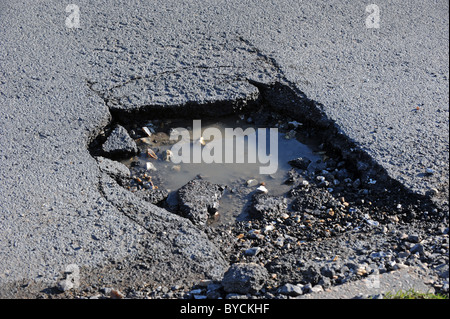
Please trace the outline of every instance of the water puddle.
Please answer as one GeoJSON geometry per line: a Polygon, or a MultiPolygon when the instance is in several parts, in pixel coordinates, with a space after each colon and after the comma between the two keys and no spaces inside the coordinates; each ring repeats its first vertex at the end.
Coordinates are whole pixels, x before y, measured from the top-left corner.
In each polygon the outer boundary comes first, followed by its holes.
{"type": "Polygon", "coordinates": [[[220,223],[231,223],[237,218],[246,218],[245,209],[252,194],[261,186],[265,187],[270,195],[282,196],[292,187],[285,184],[287,172],[293,168],[288,162],[299,157],[305,157],[312,161],[309,168],[313,170],[315,163],[321,159],[311,148],[297,139],[296,129],[301,124],[293,122],[288,130],[281,127],[271,131],[269,126],[262,127],[250,123],[243,117],[233,116],[224,119],[216,120],[203,120],[199,122],[180,120],[154,121],[145,123],[142,127],[136,127],[134,132],[140,153],[132,158],[122,160],[122,163],[128,166],[135,178],[148,181],[130,187],[132,191],[143,188],[156,189],[166,189],[170,193],[169,200],[176,197],[176,191],[191,180],[199,177],[212,183],[226,185],[226,189],[220,201],[220,223]],[[189,135],[183,139],[179,136],[177,140],[170,140],[170,134],[182,132],[189,135]],[[268,170],[272,168],[271,174],[261,173],[264,168],[268,170]],[[184,154],[184,161],[178,162],[184,154]],[[213,131],[213,136],[207,136],[213,131]],[[195,124],[202,124],[200,128],[195,124]]]}

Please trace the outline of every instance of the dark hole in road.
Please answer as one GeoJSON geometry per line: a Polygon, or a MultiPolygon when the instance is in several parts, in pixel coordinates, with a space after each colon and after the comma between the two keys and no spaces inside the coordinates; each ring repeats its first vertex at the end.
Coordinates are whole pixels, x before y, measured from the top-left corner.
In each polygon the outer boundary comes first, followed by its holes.
{"type": "MultiPolygon", "coordinates": [[[[380,227],[385,224],[421,220],[434,220],[444,217],[441,212],[434,207],[429,198],[408,192],[401,184],[390,178],[383,168],[344,135],[321,111],[320,105],[285,84],[277,83],[270,85],[252,83],[259,88],[260,96],[252,101],[234,101],[213,103],[209,105],[189,104],[183,112],[183,106],[170,108],[144,106],[133,112],[112,108],[113,120],[90,146],[92,156],[106,156],[122,162],[130,168],[132,178],[122,183],[123,187],[135,193],[145,193],[144,198],[176,214],[183,215],[178,190],[192,180],[198,178],[221,186],[220,192],[208,195],[217,198],[199,202],[210,215],[208,224],[200,223],[199,227],[210,225],[233,225],[235,233],[255,231],[248,236],[258,240],[268,236],[272,229],[282,224],[286,234],[278,243],[279,247],[291,247],[300,241],[331,237],[358,227],[380,227]],[[189,164],[185,163],[175,164],[164,159],[174,143],[168,140],[171,129],[193,127],[193,119],[202,119],[202,129],[213,127],[224,133],[224,128],[278,128],[279,155],[277,172],[266,175],[256,173],[261,163],[251,164],[189,164]],[[125,156],[105,155],[102,145],[117,125],[122,125],[138,146],[136,154],[125,156]],[[219,222],[215,222],[216,216],[219,212],[219,222]]],[[[194,197],[203,197],[198,188],[194,197]]],[[[190,147],[198,141],[190,140],[190,147]]]]}
{"type": "MultiPolygon", "coordinates": [[[[207,200],[200,200],[200,205],[210,218],[218,211],[222,218],[217,222],[191,219],[221,251],[229,263],[250,262],[262,264],[271,274],[264,287],[267,293],[278,296],[283,283],[319,284],[327,287],[366,277],[374,272],[364,265],[369,260],[378,269],[395,269],[390,256],[403,258],[409,248],[418,250],[420,260],[432,264],[442,262],[424,254],[425,244],[408,245],[397,233],[407,231],[414,234],[413,238],[424,238],[433,233],[442,233],[441,228],[448,224],[448,210],[437,207],[429,197],[411,193],[395,180],[365,152],[339,130],[335,123],[325,116],[319,103],[313,101],[289,84],[276,83],[271,85],[252,82],[259,90],[259,96],[250,101],[220,101],[203,105],[192,103],[174,107],[142,106],[130,112],[101,95],[110,109],[112,121],[88,146],[93,157],[104,156],[125,163],[131,170],[133,177],[116,181],[138,197],[163,207],[173,213],[191,218],[189,201],[202,195],[207,200]],[[221,169],[218,180],[214,175],[216,168],[200,172],[190,168],[164,161],[165,152],[171,144],[166,142],[171,128],[191,126],[194,119],[201,119],[203,128],[211,126],[228,127],[279,128],[279,141],[287,143],[278,150],[287,157],[280,161],[280,170],[272,176],[253,176],[244,164],[238,171],[237,177],[221,169]],[[105,154],[103,147],[118,125],[124,128],[130,140],[137,144],[136,155],[105,154]],[[267,194],[256,192],[262,181],[269,190],[267,194]],[[147,148],[153,148],[158,160],[147,154],[147,148]],[[143,126],[154,130],[148,138],[143,126]],[[203,179],[190,180],[199,174],[204,174],[203,179]],[[205,185],[193,182],[198,180],[213,183],[205,185]],[[156,167],[156,172],[147,166],[148,161],[156,167]],[[295,138],[291,138],[290,131],[295,131],[295,138]],[[293,150],[292,159],[286,151],[293,150]],[[183,192],[176,191],[181,185],[183,192]],[[306,160],[308,153],[311,164],[306,160]]],[[[443,257],[442,251],[436,255],[443,257]]]]}
{"type": "Polygon", "coordinates": [[[301,123],[294,121],[285,122],[275,114],[268,116],[255,114],[251,115],[240,114],[224,117],[219,120],[215,119],[204,119],[201,123],[201,133],[202,140],[194,139],[192,131],[193,122],[184,120],[156,120],[137,125],[131,131],[139,147],[139,154],[120,161],[132,170],[133,179],[127,187],[130,191],[166,189],[169,197],[169,203],[158,203],[176,213],[177,208],[171,207],[170,200],[176,199],[177,191],[193,179],[200,178],[215,184],[224,185],[224,193],[219,200],[220,206],[212,217],[219,222],[233,222],[237,216],[240,220],[248,218],[246,211],[246,205],[251,199],[253,193],[267,191],[272,196],[283,196],[293,187],[289,181],[289,171],[293,168],[288,162],[295,159],[302,158],[309,162],[304,168],[311,172],[322,163],[321,150],[311,144],[307,145],[301,142],[297,136],[301,134],[301,123]],[[190,138],[183,144],[190,153],[190,162],[172,163],[171,151],[180,140],[170,141],[169,136],[172,131],[178,128],[187,128],[190,138]],[[266,132],[264,150],[270,150],[270,134],[269,127],[276,127],[276,151],[270,159],[274,172],[267,174],[260,174],[261,167],[268,167],[269,161],[261,162],[259,155],[260,138],[258,128],[262,129],[266,132]],[[192,163],[196,145],[199,151],[214,155],[218,155],[215,162],[205,163],[202,158],[200,163],[192,163]],[[227,130],[242,129],[243,136],[236,133],[243,138],[242,148],[238,147],[235,135],[229,136],[227,130]],[[218,133],[214,139],[203,140],[203,132],[213,127],[218,133]],[[225,157],[230,150],[225,147],[229,142],[233,143],[233,158],[228,163],[225,157]]]}

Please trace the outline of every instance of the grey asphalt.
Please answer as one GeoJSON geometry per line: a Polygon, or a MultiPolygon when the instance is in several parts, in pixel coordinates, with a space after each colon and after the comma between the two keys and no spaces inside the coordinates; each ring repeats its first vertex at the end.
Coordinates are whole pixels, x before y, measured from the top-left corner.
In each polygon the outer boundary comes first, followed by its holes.
{"type": "MultiPolygon", "coordinates": [[[[375,1],[380,9],[380,28],[366,28],[366,3],[354,1],[155,1],[73,1],[80,9],[80,29],[66,26],[66,4],[59,1],[4,1],[0,6],[0,295],[14,295],[11,287],[18,284],[42,283],[43,287],[55,282],[69,263],[96,269],[112,259],[117,260],[141,254],[145,243],[155,242],[153,254],[160,256],[181,251],[179,264],[200,277],[215,277],[226,267],[217,248],[189,223],[153,206],[141,205],[142,214],[137,216],[123,203],[127,198],[89,154],[87,144],[111,118],[104,100],[117,101],[130,108],[151,103],[167,107],[188,102],[225,101],[251,97],[258,92],[246,79],[269,83],[284,78],[322,106],[325,113],[336,122],[340,129],[385,168],[389,175],[420,195],[435,187],[448,198],[449,125],[449,30],[449,1],[375,1]],[[162,230],[160,237],[153,235],[155,219],[162,230]],[[180,239],[186,236],[198,245],[188,246],[180,239]],[[423,175],[427,167],[435,171],[431,177],[423,175]]],[[[160,266],[172,276],[182,276],[177,270],[160,266]]]]}
{"type": "Polygon", "coordinates": [[[339,299],[374,298],[387,297],[390,295],[394,295],[399,292],[411,292],[427,294],[428,293],[434,293],[434,289],[427,285],[427,280],[422,277],[420,269],[412,267],[398,270],[382,274],[375,275],[371,275],[362,280],[351,282],[333,287],[333,288],[299,296],[298,299],[339,299]]]}

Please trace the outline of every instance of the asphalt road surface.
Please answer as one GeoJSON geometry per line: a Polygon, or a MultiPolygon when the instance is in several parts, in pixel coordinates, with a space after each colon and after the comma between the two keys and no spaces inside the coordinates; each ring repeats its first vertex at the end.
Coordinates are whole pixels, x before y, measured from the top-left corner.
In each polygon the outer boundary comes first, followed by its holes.
{"type": "Polygon", "coordinates": [[[69,263],[95,270],[107,261],[139,255],[145,243],[151,242],[153,256],[171,256],[175,250],[180,251],[174,268],[160,266],[170,276],[177,276],[178,270],[215,277],[221,274],[226,265],[216,248],[189,223],[153,206],[141,206],[142,215],[128,212],[133,203],[125,205],[127,198],[100,168],[87,150],[88,143],[111,118],[105,101],[119,100],[128,108],[152,103],[168,107],[188,102],[227,101],[251,96],[257,90],[246,79],[269,83],[283,79],[320,104],[328,117],[336,122],[342,132],[387,170],[389,175],[416,193],[426,194],[435,187],[448,201],[449,123],[449,1],[396,1],[374,0],[375,7],[356,1],[187,1],[98,1],[74,0],[72,6],[56,1],[17,1],[3,0],[0,4],[0,289],[2,296],[14,295],[18,286],[46,287],[57,281],[69,263]],[[155,236],[153,227],[165,235],[155,236]],[[431,176],[425,174],[427,169],[434,170],[431,176]]]}

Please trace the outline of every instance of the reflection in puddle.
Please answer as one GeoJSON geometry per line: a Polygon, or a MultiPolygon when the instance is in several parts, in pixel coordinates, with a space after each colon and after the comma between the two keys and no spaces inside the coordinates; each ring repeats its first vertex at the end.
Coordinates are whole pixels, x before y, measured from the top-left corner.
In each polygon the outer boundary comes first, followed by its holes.
{"type": "MultiPolygon", "coordinates": [[[[233,222],[235,218],[244,217],[243,212],[253,192],[262,184],[266,187],[270,195],[280,196],[290,190],[290,186],[284,184],[287,172],[292,168],[287,162],[300,157],[307,157],[314,163],[320,158],[307,146],[301,143],[295,138],[295,134],[277,133],[270,141],[271,135],[269,129],[258,128],[236,121],[221,122],[215,121],[202,121],[201,134],[194,125],[186,128],[190,138],[169,141],[170,130],[166,127],[164,132],[151,128],[151,132],[146,129],[148,137],[141,138],[137,140],[141,153],[137,156],[122,162],[133,170],[146,170],[157,183],[158,187],[174,192],[191,180],[199,176],[212,183],[226,185],[227,189],[220,201],[220,206],[219,210],[221,223],[233,222]],[[200,152],[207,157],[215,158],[216,162],[206,163],[202,160],[198,163],[193,163],[195,152],[200,152]],[[237,137],[228,134],[237,127],[243,131],[246,136],[241,136],[243,143],[238,147],[237,137]],[[260,168],[276,164],[276,171],[271,174],[260,174],[260,168]],[[189,161],[176,163],[171,162],[183,152],[188,153],[189,161]],[[210,139],[208,132],[216,132],[216,139],[210,139]],[[173,151],[181,148],[181,151],[174,154],[166,151],[173,151]],[[233,162],[225,157],[230,155],[231,150],[233,162]],[[263,132],[268,133],[263,136],[258,133],[263,132]],[[260,150],[266,150],[265,155],[260,150]],[[199,140],[199,136],[205,138],[199,140]],[[168,158],[168,154],[173,156],[168,158]]],[[[182,128],[171,123],[172,128],[182,128]]]]}

